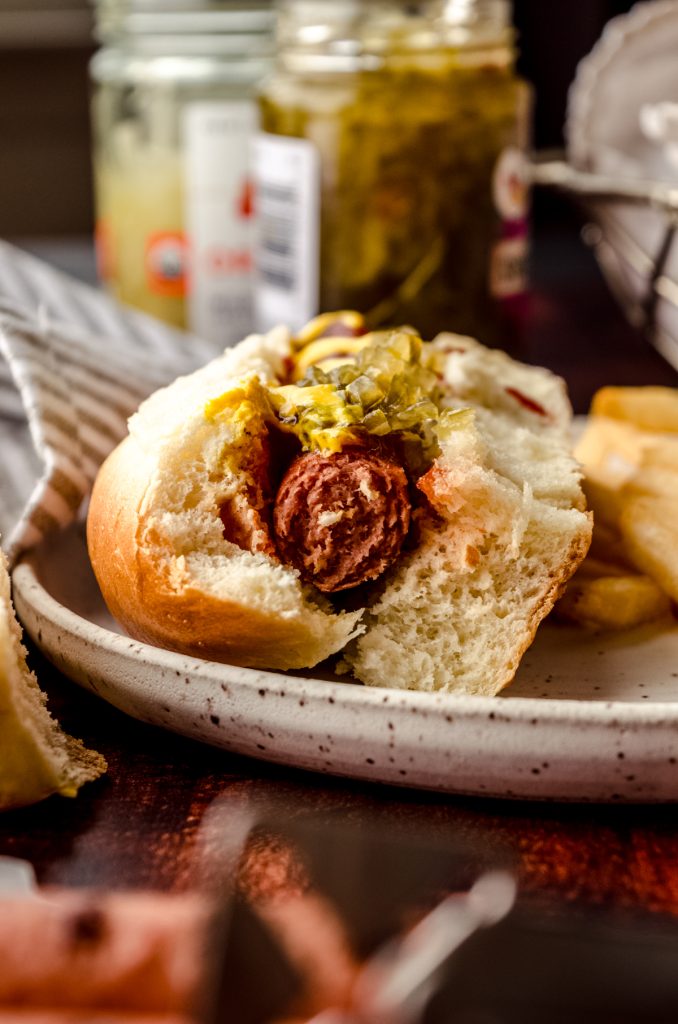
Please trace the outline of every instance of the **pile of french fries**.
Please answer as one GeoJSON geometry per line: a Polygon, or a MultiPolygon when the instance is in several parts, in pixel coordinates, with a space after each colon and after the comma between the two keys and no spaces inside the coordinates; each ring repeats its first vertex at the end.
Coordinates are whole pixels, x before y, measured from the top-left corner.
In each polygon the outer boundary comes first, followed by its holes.
{"type": "Polygon", "coordinates": [[[627,629],[670,615],[678,598],[678,389],[658,387],[628,388],[607,387],[596,393],[586,429],[574,452],[585,468],[584,488],[594,516],[593,540],[589,554],[570,583],[558,606],[559,616],[597,629],[627,629]]]}

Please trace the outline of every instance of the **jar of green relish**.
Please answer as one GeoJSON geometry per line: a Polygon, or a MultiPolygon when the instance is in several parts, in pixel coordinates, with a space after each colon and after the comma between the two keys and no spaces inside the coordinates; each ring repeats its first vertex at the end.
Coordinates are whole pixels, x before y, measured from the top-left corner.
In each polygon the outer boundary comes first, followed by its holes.
{"type": "Polygon", "coordinates": [[[515,71],[515,41],[509,0],[280,0],[277,36],[277,63],[260,90],[261,127],[254,152],[259,225],[256,252],[255,319],[260,330],[282,321],[298,328],[320,310],[355,309],[365,314],[369,327],[409,322],[429,338],[443,328],[471,334],[491,344],[506,344],[505,317],[525,293],[528,235],[525,155],[529,139],[531,92],[515,71]]]}

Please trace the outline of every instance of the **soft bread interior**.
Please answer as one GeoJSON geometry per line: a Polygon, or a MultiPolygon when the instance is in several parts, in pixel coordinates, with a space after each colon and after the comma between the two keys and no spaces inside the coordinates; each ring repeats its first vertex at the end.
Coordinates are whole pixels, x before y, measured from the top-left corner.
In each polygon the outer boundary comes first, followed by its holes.
{"type": "Polygon", "coordinates": [[[547,371],[517,364],[501,353],[488,351],[470,339],[442,336],[435,344],[452,348],[444,374],[449,387],[448,404],[475,409],[474,428],[453,435],[430,475],[427,490],[433,510],[422,513],[420,542],[382,582],[365,618],[365,633],[347,650],[346,663],[363,683],[413,689],[491,695],[510,682],[537,628],[588,549],[591,533],[590,516],[585,512],[579,467],[570,454],[569,426],[571,415],[563,383],[547,371]],[[538,414],[515,398],[507,388],[538,401],[546,415],[538,414]]]}
{"type": "Polygon", "coordinates": [[[289,669],[314,665],[340,649],[355,635],[360,612],[335,614],[330,603],[313,589],[301,583],[297,573],[263,552],[247,551],[227,539],[220,511],[234,503],[243,529],[257,530],[256,511],[245,498],[253,481],[247,465],[264,429],[252,418],[206,417],[206,403],[233,389],[245,390],[252,379],[271,380],[282,374],[282,362],[290,352],[289,333],[280,330],[263,337],[253,337],[208,366],[153,395],[130,421],[130,435],[104,465],[95,486],[88,521],[88,541],[93,565],[110,610],[135,637],[198,656],[256,667],[289,669]]]}

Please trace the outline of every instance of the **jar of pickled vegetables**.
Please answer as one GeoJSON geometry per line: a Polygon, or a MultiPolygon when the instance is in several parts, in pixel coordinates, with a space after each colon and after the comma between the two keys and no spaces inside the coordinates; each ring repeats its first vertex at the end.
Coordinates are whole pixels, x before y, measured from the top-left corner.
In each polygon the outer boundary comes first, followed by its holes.
{"type": "Polygon", "coordinates": [[[97,33],[103,45],[92,60],[94,148],[98,262],[102,279],[118,299],[223,346],[239,341],[252,328],[252,189],[249,145],[259,119],[253,91],[271,65],[274,15],[269,2],[222,0],[97,0],[97,33]]]}
{"type": "Polygon", "coordinates": [[[258,201],[256,320],[262,330],[282,320],[297,328],[320,310],[355,309],[365,314],[369,326],[410,323],[429,338],[442,328],[475,335],[489,343],[506,344],[505,323],[525,292],[528,233],[525,155],[529,139],[531,89],[515,74],[515,41],[509,0],[280,0],[276,66],[260,88],[261,130],[256,142],[255,178],[258,201]]]}

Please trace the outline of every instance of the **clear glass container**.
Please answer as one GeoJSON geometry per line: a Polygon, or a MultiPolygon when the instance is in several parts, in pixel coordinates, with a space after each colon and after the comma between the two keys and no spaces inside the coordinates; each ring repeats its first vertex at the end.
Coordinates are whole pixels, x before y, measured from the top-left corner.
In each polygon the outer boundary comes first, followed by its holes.
{"type": "Polygon", "coordinates": [[[525,154],[529,140],[531,92],[515,72],[515,41],[509,0],[280,0],[276,66],[260,90],[262,132],[257,139],[255,175],[260,222],[257,246],[256,319],[261,329],[283,319],[297,326],[320,310],[355,308],[366,314],[370,326],[410,322],[428,337],[445,328],[475,335],[488,342],[507,345],[506,320],[512,320],[524,294],[528,236],[525,154]]]}
{"type": "Polygon", "coordinates": [[[98,261],[102,279],[117,298],[178,326],[185,327],[221,346],[239,341],[252,327],[252,190],[249,143],[259,120],[253,91],[270,68],[274,16],[269,3],[220,0],[98,0],[97,35],[103,46],[92,59],[94,147],[98,261]]]}

